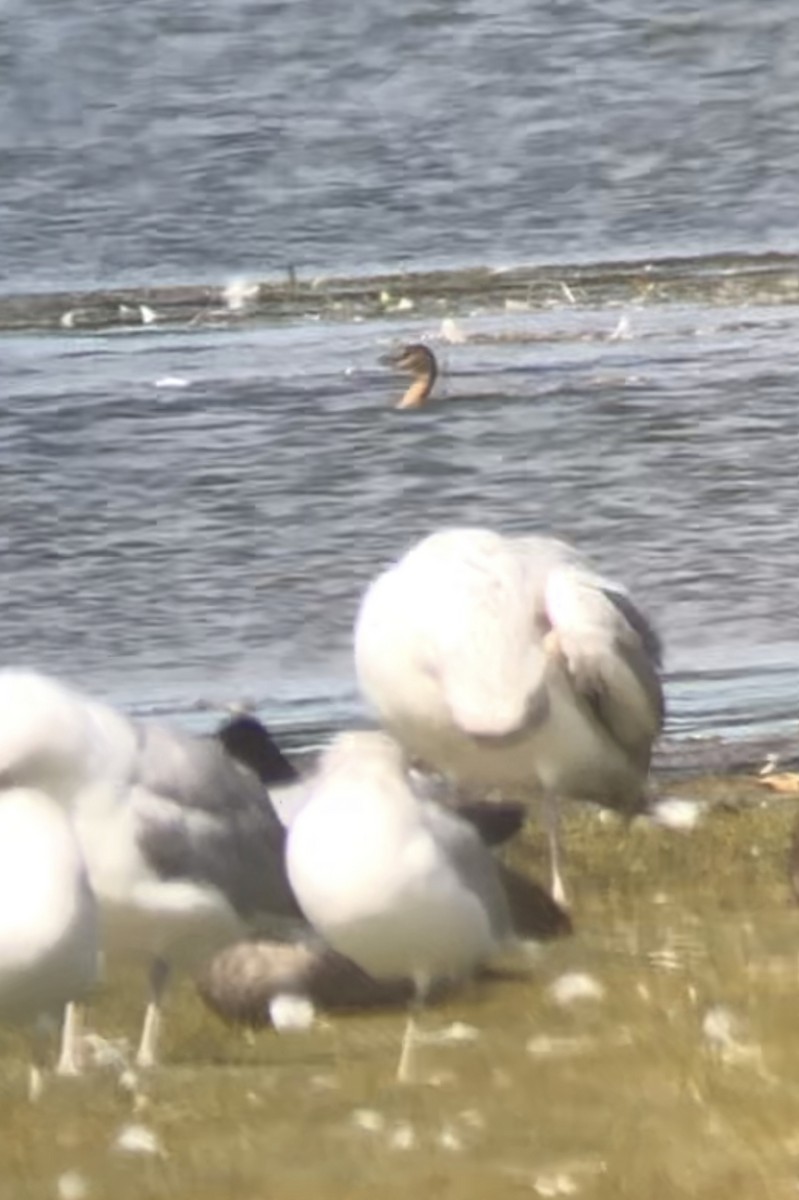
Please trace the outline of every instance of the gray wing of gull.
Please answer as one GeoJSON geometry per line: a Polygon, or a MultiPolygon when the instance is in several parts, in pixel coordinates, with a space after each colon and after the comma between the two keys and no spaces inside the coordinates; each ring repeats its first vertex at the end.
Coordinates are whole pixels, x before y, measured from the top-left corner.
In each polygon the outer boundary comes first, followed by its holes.
{"type": "Polygon", "coordinates": [[[468,794],[446,777],[431,771],[412,766],[406,770],[406,780],[417,799],[434,803],[450,811],[474,827],[486,845],[492,847],[501,845],[511,840],[521,829],[529,814],[529,807],[525,803],[509,800],[491,800],[468,794]]]}
{"type": "Polygon", "coordinates": [[[422,806],[426,823],[437,841],[445,850],[463,886],[477,897],[486,912],[494,936],[499,943],[512,936],[513,931],[509,905],[496,862],[475,828],[465,820],[449,812],[433,801],[425,801],[422,806]]]}
{"type": "Polygon", "coordinates": [[[648,768],[652,743],[662,728],[665,710],[664,696],[658,668],[661,655],[660,642],[653,628],[625,591],[600,581],[596,589],[596,601],[606,605],[606,635],[601,644],[592,646],[590,653],[569,656],[569,667],[575,690],[614,739],[644,769],[648,768]]]}
{"type": "Polygon", "coordinates": [[[623,624],[636,635],[649,659],[657,666],[661,665],[662,649],[659,637],[651,624],[632,599],[626,589],[597,573],[583,554],[566,543],[554,538],[534,535],[517,538],[518,548],[526,559],[529,575],[537,603],[542,604],[547,573],[554,567],[564,565],[579,569],[586,579],[594,584],[615,607],[623,624]]]}
{"type": "Polygon", "coordinates": [[[650,668],[654,666],[659,668],[662,664],[662,646],[660,638],[652,625],[626,592],[618,589],[606,587],[602,591],[615,607],[628,627],[637,635],[641,648],[650,668]]]}
{"type": "Polygon", "coordinates": [[[662,651],[657,633],[625,589],[596,572],[580,552],[558,539],[530,535],[516,539],[517,549],[525,561],[535,622],[543,633],[549,624],[546,610],[546,588],[549,571],[562,566],[573,568],[581,580],[581,603],[591,609],[595,627],[603,629],[601,639],[592,638],[590,648],[570,645],[567,652],[568,666],[575,692],[618,744],[645,770],[648,765],[652,741],[662,727],[664,716],[664,697],[659,673],[662,651]]]}
{"type": "Polygon", "coordinates": [[[285,830],[272,805],[267,791],[251,771],[227,755],[223,747],[214,740],[196,737],[159,725],[140,725],[140,748],[130,794],[137,814],[137,842],[150,869],[162,880],[189,880],[210,885],[223,893],[242,919],[260,927],[274,918],[303,920],[285,869],[285,830]]]}

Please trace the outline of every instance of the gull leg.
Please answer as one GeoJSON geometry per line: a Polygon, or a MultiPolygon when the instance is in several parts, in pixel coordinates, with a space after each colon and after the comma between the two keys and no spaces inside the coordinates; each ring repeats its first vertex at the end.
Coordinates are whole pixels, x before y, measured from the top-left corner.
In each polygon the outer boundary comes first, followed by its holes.
{"type": "Polygon", "coordinates": [[[141,1037],[136,1057],[136,1064],[140,1067],[152,1067],[156,1065],[162,1018],[162,1001],[170,971],[169,963],[157,957],[152,960],[150,971],[150,997],[145,1014],[141,1037]]]}
{"type": "Polygon", "coordinates": [[[551,882],[551,893],[554,900],[560,907],[568,910],[570,906],[561,871],[560,814],[560,808],[557,797],[552,792],[547,791],[544,798],[544,821],[547,834],[550,860],[551,882]]]}
{"type": "Polygon", "coordinates": [[[81,1074],[83,1067],[83,1059],[81,1042],[83,1026],[83,1013],[82,1006],[70,1001],[65,1007],[61,1033],[60,1053],[56,1068],[56,1074],[64,1076],[75,1076],[81,1074]]]}
{"type": "Polygon", "coordinates": [[[403,1039],[401,1052],[397,1070],[397,1083],[410,1083],[413,1079],[413,1052],[415,1040],[416,1026],[415,1010],[413,1006],[409,1008],[403,1039]]]}
{"type": "Polygon", "coordinates": [[[44,1089],[44,1073],[47,1054],[46,1049],[52,1029],[51,1021],[49,1017],[42,1015],[35,1020],[30,1038],[31,1057],[28,1074],[28,1099],[30,1103],[36,1103],[40,1098],[44,1089]]]}
{"type": "Polygon", "coordinates": [[[415,978],[414,995],[409,1005],[408,1014],[396,1076],[397,1082],[405,1084],[413,1082],[415,1078],[414,1063],[414,1048],[418,1041],[417,1034],[417,1017],[423,1007],[431,981],[426,976],[415,978]]]}
{"type": "Polygon", "coordinates": [[[31,1104],[38,1102],[43,1092],[43,1074],[39,1065],[32,1061],[30,1065],[28,1079],[28,1099],[31,1104]]]}

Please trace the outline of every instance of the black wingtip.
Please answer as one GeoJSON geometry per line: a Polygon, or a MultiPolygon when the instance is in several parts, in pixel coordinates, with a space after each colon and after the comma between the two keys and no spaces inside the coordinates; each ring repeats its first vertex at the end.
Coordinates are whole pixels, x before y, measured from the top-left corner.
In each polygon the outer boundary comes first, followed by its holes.
{"type": "Polygon", "coordinates": [[[521,871],[500,863],[500,873],[508,900],[514,932],[521,938],[544,942],[573,934],[573,924],[569,912],[558,904],[544,887],[521,871]]]}
{"type": "Polygon", "coordinates": [[[250,714],[237,714],[224,722],[217,730],[215,736],[230,756],[253,771],[265,786],[294,782],[299,778],[299,772],[282,752],[263,723],[250,714]]]}
{"type": "Polygon", "coordinates": [[[512,839],[521,829],[529,812],[523,804],[511,801],[496,802],[492,801],[476,801],[474,802],[459,802],[455,809],[458,814],[467,820],[476,828],[484,842],[490,846],[499,846],[512,839]]]}

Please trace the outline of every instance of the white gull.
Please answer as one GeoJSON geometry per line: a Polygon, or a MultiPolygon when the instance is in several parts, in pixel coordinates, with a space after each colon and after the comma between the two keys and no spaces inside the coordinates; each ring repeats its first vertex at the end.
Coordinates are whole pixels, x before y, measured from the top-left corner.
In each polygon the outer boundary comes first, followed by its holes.
{"type": "MultiPolygon", "coordinates": [[[[305,804],[290,824],[287,847],[288,876],[305,915],[327,944],[377,979],[412,979],[418,1004],[422,1004],[434,981],[465,979],[512,940],[510,911],[495,861],[473,826],[434,802],[419,800],[407,782],[402,749],[382,732],[340,734],[322,755],[305,804]]],[[[414,1024],[411,1010],[398,1069],[399,1079],[409,1078],[414,1024]]]]}
{"type": "Polygon", "coordinates": [[[384,723],[412,756],[470,786],[502,789],[522,797],[536,790],[545,793],[554,896],[560,904],[567,900],[559,866],[557,822],[559,794],[595,801],[630,812],[640,807],[654,739],[662,728],[663,708],[658,638],[623,586],[596,573],[572,547],[555,539],[535,536],[509,537],[482,528],[451,528],[427,536],[372,582],[363,599],[356,624],[355,659],[360,686],[384,723]]]}
{"type": "Polygon", "coordinates": [[[195,970],[216,949],[254,929],[290,937],[298,926],[306,928],[286,877],[284,855],[285,832],[262,783],[214,738],[195,737],[158,723],[136,721],[50,677],[30,670],[0,670],[0,788],[35,786],[59,802],[72,819],[101,912],[103,947],[111,955],[118,951],[144,953],[150,960],[150,995],[137,1057],[140,1066],[155,1063],[164,989],[172,964],[195,970]]]}
{"type": "MultiPolygon", "coordinates": [[[[61,1054],[57,1070],[64,1074],[75,1073],[77,1062],[73,1014],[65,1018],[67,1006],[83,997],[96,981],[98,965],[98,935],[96,907],[77,838],[66,814],[45,793],[26,787],[11,787],[0,792],[0,1020],[30,1024],[41,1018],[56,1018],[62,1026],[61,1054]]],[[[31,1095],[38,1087],[38,1066],[34,1060],[31,1076],[31,1095]]]]}

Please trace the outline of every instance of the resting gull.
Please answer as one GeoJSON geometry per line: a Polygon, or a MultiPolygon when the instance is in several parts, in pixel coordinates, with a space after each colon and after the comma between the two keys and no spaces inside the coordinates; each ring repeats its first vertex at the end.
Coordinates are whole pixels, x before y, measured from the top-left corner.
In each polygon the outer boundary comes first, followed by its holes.
{"type": "MultiPolygon", "coordinates": [[[[401,748],[382,732],[340,734],[323,753],[306,801],[289,828],[287,855],[288,876],[307,919],[329,945],[378,980],[412,979],[417,1005],[421,1005],[435,981],[465,979],[513,939],[508,903],[493,857],[471,825],[434,802],[419,800],[408,783],[401,748]]],[[[397,1078],[409,1079],[415,1020],[410,1010],[397,1078]]]]}
{"type": "MultiPolygon", "coordinates": [[[[71,1003],[81,999],[96,981],[98,961],[98,936],[96,908],[80,848],[69,818],[48,795],[29,787],[8,787],[0,792],[0,1020],[30,1024],[41,1018],[56,1018],[62,1026],[62,1047],[57,1070],[64,1075],[77,1070],[75,1013],[71,1003]]],[[[31,1073],[31,1096],[38,1090],[39,1071],[34,1060],[31,1073]]]]}
{"type": "MultiPolygon", "coordinates": [[[[198,989],[204,1002],[222,1018],[257,1025],[271,1021],[275,1003],[285,996],[304,997],[322,1009],[359,1008],[408,1002],[413,990],[410,980],[376,980],[320,941],[281,943],[259,938],[249,938],[224,948],[209,962],[198,979],[198,989]]],[[[287,825],[313,790],[313,768],[306,773],[304,783],[296,766],[283,754],[268,729],[253,714],[245,713],[229,717],[216,733],[228,751],[254,770],[268,787],[278,813],[287,825]]],[[[527,813],[524,805],[515,802],[469,801],[417,770],[407,770],[405,777],[418,799],[434,799],[449,806],[472,823],[488,846],[502,845],[518,834],[527,813]]],[[[510,904],[514,929],[520,937],[541,941],[571,932],[571,921],[539,884],[498,860],[500,876],[510,904]]]]}
{"type": "Polygon", "coordinates": [[[285,873],[285,831],[272,806],[266,789],[250,770],[229,754],[219,739],[192,736],[159,723],[135,720],[50,677],[31,670],[0,671],[0,787],[35,786],[57,801],[72,818],[100,908],[104,950],[113,955],[116,951],[144,953],[150,960],[150,995],[137,1056],[139,1066],[156,1062],[163,996],[171,965],[195,970],[215,950],[254,929],[283,937],[306,928],[285,873]]]}

